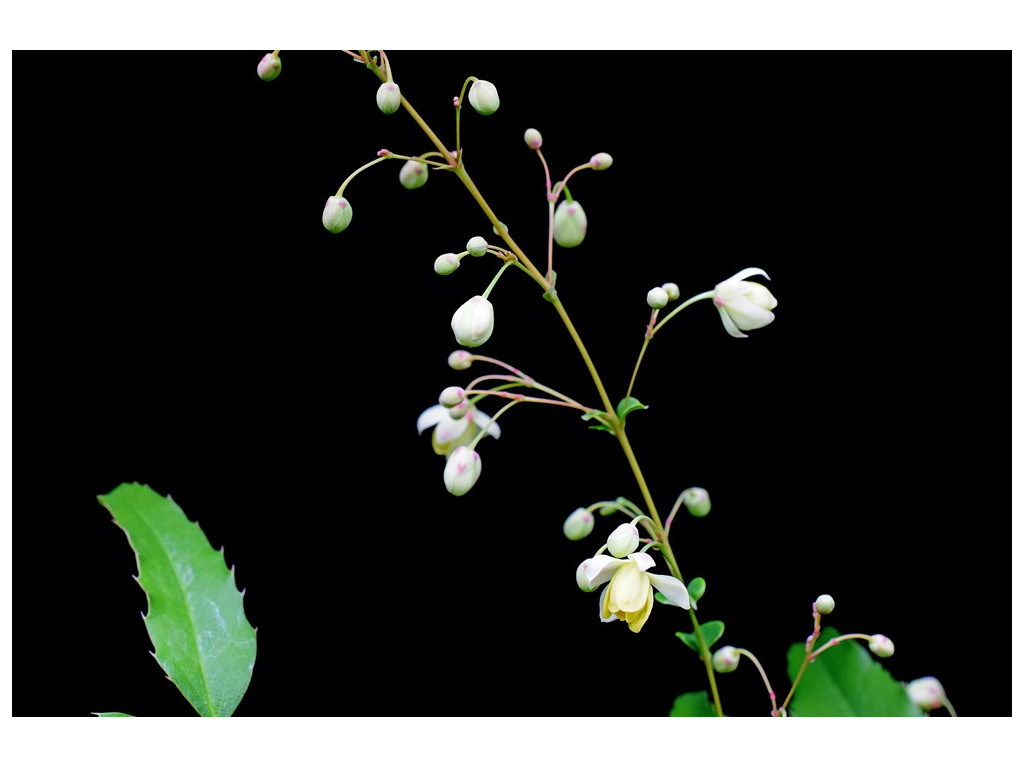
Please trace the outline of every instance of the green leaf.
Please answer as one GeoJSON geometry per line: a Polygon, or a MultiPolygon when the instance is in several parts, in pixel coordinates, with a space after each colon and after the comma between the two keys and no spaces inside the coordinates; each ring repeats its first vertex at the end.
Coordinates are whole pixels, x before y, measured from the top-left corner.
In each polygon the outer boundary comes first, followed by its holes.
{"type": "Polygon", "coordinates": [[[644,405],[635,397],[621,399],[616,409],[616,413],[619,419],[624,423],[628,414],[634,411],[647,409],[649,407],[644,405]]]}
{"type": "Polygon", "coordinates": [[[142,484],[123,484],[98,500],[107,508],[135,551],[139,570],[137,581],[147,595],[148,611],[144,618],[159,664],[189,702],[202,716],[229,716],[235,710],[250,681],[256,653],[256,633],[245,617],[242,598],[234,582],[234,571],[226,567],[222,551],[213,550],[197,523],[190,522],[178,505],[142,484]]]}
{"type": "MultiPolygon", "coordinates": [[[[795,692],[788,710],[788,715],[805,717],[826,716],[922,716],[922,711],[911,702],[904,689],[871,655],[857,640],[845,640],[826,650],[808,665],[795,692]]],[[[787,663],[790,680],[794,680],[805,657],[805,643],[798,643],[791,646],[787,655],[787,663]]],[[[841,634],[829,626],[822,633],[814,648],[820,649],[832,638],[841,634]]]]}
{"type": "Polygon", "coordinates": [[[135,716],[117,712],[98,712],[96,713],[90,713],[95,716],[100,717],[133,717],[135,716]]]}
{"type": "Polygon", "coordinates": [[[690,580],[687,585],[687,590],[690,597],[691,605],[695,610],[697,606],[697,601],[704,595],[706,588],[706,580],[700,577],[697,577],[690,580]]]}
{"type": "Polygon", "coordinates": [[[670,716],[677,717],[716,717],[716,711],[706,692],[698,691],[683,694],[677,697],[670,712],[670,716]]]}
{"type": "MultiPolygon", "coordinates": [[[[717,620],[713,620],[700,624],[700,630],[706,645],[709,649],[721,638],[724,633],[724,623],[717,620]]],[[[699,646],[695,633],[676,632],[676,636],[683,641],[686,645],[699,654],[699,646]]]]}
{"type": "Polygon", "coordinates": [[[597,411],[590,411],[581,415],[581,419],[585,421],[596,419],[601,424],[594,425],[590,425],[589,429],[605,431],[614,434],[607,422],[607,414],[597,411]]]}

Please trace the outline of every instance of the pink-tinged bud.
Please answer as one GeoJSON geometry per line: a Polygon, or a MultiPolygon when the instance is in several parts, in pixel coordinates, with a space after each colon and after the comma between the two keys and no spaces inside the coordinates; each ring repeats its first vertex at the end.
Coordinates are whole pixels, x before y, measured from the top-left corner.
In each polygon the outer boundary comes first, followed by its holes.
{"type": "Polygon", "coordinates": [[[472,354],[465,350],[455,350],[448,356],[448,364],[452,369],[459,370],[464,370],[469,368],[472,363],[472,354]]]}
{"type": "Polygon", "coordinates": [[[399,180],[402,186],[407,189],[415,189],[423,186],[428,181],[428,167],[426,163],[414,160],[409,160],[401,168],[399,174],[399,180]]]}
{"type": "Polygon", "coordinates": [[[471,86],[469,92],[469,101],[476,111],[482,115],[489,115],[494,113],[498,108],[500,102],[497,91],[494,85],[488,81],[482,80],[475,80],[471,86]]]}
{"type": "Polygon", "coordinates": [[[577,200],[570,202],[563,200],[558,206],[554,214],[553,229],[554,240],[561,246],[566,248],[578,246],[584,239],[587,229],[587,219],[583,209],[577,200]]]}
{"type": "Polygon", "coordinates": [[[917,679],[906,684],[906,692],[913,703],[925,710],[933,710],[945,705],[946,697],[943,686],[936,678],[930,676],[917,679]]]}
{"type": "Polygon", "coordinates": [[[282,67],[280,58],[272,53],[267,53],[261,60],[257,67],[257,75],[264,81],[273,81],[280,73],[282,67]]]}
{"type": "Polygon", "coordinates": [[[580,507],[567,517],[563,524],[563,532],[566,537],[571,540],[581,540],[590,534],[593,530],[595,523],[593,515],[585,508],[580,507]]]}
{"type": "Polygon", "coordinates": [[[439,275],[448,275],[455,271],[460,265],[460,259],[455,253],[447,253],[440,256],[435,260],[434,267],[434,271],[439,275]]]}
{"type": "Polygon", "coordinates": [[[619,558],[623,558],[635,551],[639,544],[639,535],[635,526],[629,523],[624,523],[619,526],[608,536],[607,543],[607,550],[612,557],[619,558]]]}
{"type": "Polygon", "coordinates": [[[485,239],[480,236],[474,236],[466,243],[466,249],[472,257],[483,257],[487,252],[488,245],[485,239]]]}
{"type": "Polygon", "coordinates": [[[688,511],[692,516],[700,518],[709,514],[711,507],[710,497],[708,493],[704,488],[696,487],[692,487],[685,490],[682,495],[682,500],[688,511]]]}
{"type": "Polygon", "coordinates": [[[542,146],[543,140],[539,130],[532,128],[526,130],[524,136],[524,140],[528,147],[532,149],[538,149],[542,146]]]}
{"type": "Polygon", "coordinates": [[[452,452],[447,461],[443,476],[445,485],[448,491],[455,496],[461,496],[470,490],[479,478],[481,471],[481,461],[478,453],[465,446],[459,446],[452,452]]]}
{"type": "Polygon", "coordinates": [[[647,304],[653,309],[662,309],[668,304],[668,295],[664,289],[660,287],[657,287],[650,290],[647,295],[647,304]]]}
{"type": "Polygon", "coordinates": [[[439,397],[439,403],[449,409],[461,403],[465,400],[465,392],[463,388],[458,386],[451,386],[445,388],[439,397]]]}
{"type": "Polygon", "coordinates": [[[613,161],[611,154],[601,152],[595,155],[590,159],[590,166],[596,170],[603,170],[609,168],[613,161]]]}
{"type": "Polygon", "coordinates": [[[332,196],[328,198],[322,216],[322,221],[325,228],[332,233],[337,233],[342,231],[348,227],[351,221],[353,215],[352,206],[342,197],[332,196]]]}
{"type": "Polygon", "coordinates": [[[720,673],[725,673],[734,671],[738,666],[741,656],[735,647],[731,646],[724,646],[716,651],[713,655],[712,660],[712,664],[715,670],[720,673]]]}
{"type": "Polygon", "coordinates": [[[468,347],[476,347],[487,341],[492,334],[494,327],[494,312],[493,305],[486,299],[478,295],[465,302],[454,314],[451,323],[456,340],[461,344],[468,347]]]}
{"type": "Polygon", "coordinates": [[[396,83],[390,81],[381,84],[377,92],[376,97],[377,104],[380,110],[385,114],[392,114],[398,110],[401,105],[401,95],[399,87],[396,83]]]}
{"type": "Polygon", "coordinates": [[[875,655],[883,658],[892,656],[894,653],[894,644],[886,635],[876,634],[870,637],[869,648],[875,655]]]}

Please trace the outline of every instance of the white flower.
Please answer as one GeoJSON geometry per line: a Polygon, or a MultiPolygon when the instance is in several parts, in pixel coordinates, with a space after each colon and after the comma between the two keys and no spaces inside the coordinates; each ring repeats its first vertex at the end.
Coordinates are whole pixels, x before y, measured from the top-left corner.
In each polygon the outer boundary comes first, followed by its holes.
{"type": "Polygon", "coordinates": [[[478,295],[473,297],[457,309],[452,318],[451,326],[458,343],[468,347],[476,347],[487,341],[492,334],[494,327],[494,312],[493,305],[486,299],[478,295]]]}
{"type": "Polygon", "coordinates": [[[946,698],[943,686],[935,677],[923,677],[907,683],[906,691],[911,700],[918,706],[927,710],[936,709],[944,705],[946,698]]]}
{"type": "Polygon", "coordinates": [[[771,311],[777,306],[777,301],[767,288],[761,284],[747,281],[744,278],[754,275],[761,275],[768,279],[768,275],[760,268],[747,268],[717,285],[714,291],[713,302],[719,311],[724,327],[731,336],[738,338],[748,337],[742,331],[758,329],[768,325],[775,319],[771,311]]]}
{"type": "Polygon", "coordinates": [[[426,409],[417,419],[417,429],[420,434],[429,427],[435,427],[432,437],[432,446],[436,454],[447,456],[460,446],[468,445],[482,430],[486,429],[487,434],[497,439],[501,432],[499,425],[491,420],[491,417],[472,406],[463,417],[457,419],[452,417],[450,409],[442,405],[435,405],[426,409]]]}
{"type": "Polygon", "coordinates": [[[648,619],[654,602],[653,593],[655,588],[663,594],[669,603],[684,608],[690,608],[689,596],[683,583],[672,576],[647,573],[656,562],[648,553],[632,553],[625,559],[618,559],[605,555],[598,555],[581,563],[577,571],[577,582],[583,591],[593,591],[597,586],[609,582],[600,596],[600,617],[603,622],[609,622],[617,619],[625,621],[633,632],[639,632],[648,619]]]}
{"type": "Polygon", "coordinates": [[[445,486],[450,493],[456,496],[461,496],[470,490],[480,476],[482,464],[478,453],[465,446],[460,446],[453,451],[449,457],[443,474],[445,486]]]}

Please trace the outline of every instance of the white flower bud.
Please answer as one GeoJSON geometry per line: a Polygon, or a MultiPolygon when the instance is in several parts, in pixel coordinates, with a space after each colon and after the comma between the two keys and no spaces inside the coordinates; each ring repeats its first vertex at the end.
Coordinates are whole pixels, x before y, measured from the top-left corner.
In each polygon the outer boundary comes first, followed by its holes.
{"type": "Polygon", "coordinates": [[[471,353],[465,350],[455,350],[448,357],[448,364],[452,369],[459,370],[464,370],[469,368],[472,364],[471,353]]]}
{"type": "Polygon", "coordinates": [[[352,207],[343,197],[331,196],[327,201],[322,216],[322,223],[327,230],[333,233],[337,233],[342,231],[350,224],[353,214],[352,207]]]}
{"type": "Polygon", "coordinates": [[[447,253],[437,257],[434,263],[434,271],[439,275],[447,275],[453,273],[460,265],[460,259],[455,253],[447,253]]]}
{"type": "Polygon", "coordinates": [[[469,101],[476,111],[482,115],[489,115],[494,113],[498,109],[500,101],[497,91],[494,85],[488,81],[482,80],[475,80],[471,86],[469,92],[469,101]]]}
{"type": "Polygon", "coordinates": [[[280,74],[281,68],[281,62],[280,58],[272,53],[267,53],[261,60],[257,67],[257,75],[264,81],[272,81],[280,74]]]}
{"type": "Polygon", "coordinates": [[[448,415],[453,419],[458,420],[464,417],[473,410],[474,407],[472,403],[469,399],[466,399],[448,408],[448,415]]]}
{"type": "Polygon", "coordinates": [[[501,237],[503,232],[506,233],[509,231],[507,225],[499,221],[500,228],[492,225],[492,230],[495,235],[501,237]]]}
{"type": "Polygon", "coordinates": [[[449,386],[444,389],[439,397],[439,403],[447,408],[451,408],[460,404],[465,400],[465,391],[462,387],[456,386],[449,386]]]}
{"type": "Polygon", "coordinates": [[[755,275],[761,275],[767,278],[767,274],[759,268],[747,268],[728,279],[716,285],[713,297],[713,304],[718,308],[722,322],[728,333],[735,338],[748,338],[742,331],[758,329],[766,326],[774,320],[773,310],[778,302],[768,289],[762,284],[748,281],[743,278],[755,275]]]}
{"type": "Polygon", "coordinates": [[[692,487],[685,490],[682,495],[683,503],[691,515],[698,518],[706,516],[711,511],[711,504],[709,494],[705,489],[698,487],[692,487]]]}
{"type": "Polygon", "coordinates": [[[399,86],[395,83],[391,81],[382,83],[377,92],[376,97],[377,104],[380,110],[385,114],[392,114],[398,110],[401,105],[401,95],[399,86]]]}
{"type": "Polygon", "coordinates": [[[583,240],[587,230],[587,220],[583,209],[578,201],[569,202],[564,200],[558,206],[554,214],[553,229],[554,240],[561,246],[566,248],[578,246],[583,240]]]}
{"type": "Polygon", "coordinates": [[[415,189],[423,186],[428,181],[428,167],[426,163],[414,160],[409,160],[401,168],[399,174],[399,180],[402,186],[408,189],[415,189]]]}
{"type": "Polygon", "coordinates": [[[831,595],[824,594],[819,596],[815,602],[815,607],[819,614],[825,615],[831,613],[835,607],[835,602],[831,595]]]}
{"type": "Polygon", "coordinates": [[[670,301],[677,301],[680,297],[680,291],[677,284],[670,282],[664,284],[661,286],[666,292],[670,301]]]}
{"type": "Polygon", "coordinates": [[[607,542],[609,554],[616,558],[622,558],[636,550],[639,544],[639,535],[635,526],[629,523],[624,523],[616,528],[608,537],[607,542]]]}
{"type": "Polygon", "coordinates": [[[452,452],[447,461],[443,475],[446,488],[452,494],[456,496],[462,496],[471,489],[481,474],[481,461],[478,453],[465,446],[459,446],[452,452]]]}
{"type": "Polygon", "coordinates": [[[712,664],[715,670],[720,673],[732,672],[738,667],[741,657],[736,648],[732,646],[724,646],[713,653],[712,664]]]}
{"type": "Polygon", "coordinates": [[[492,334],[494,327],[494,314],[493,305],[486,299],[478,295],[473,297],[457,309],[452,318],[451,326],[458,343],[468,347],[476,347],[487,341],[492,334]]]}
{"type": "Polygon", "coordinates": [[[524,136],[524,140],[528,147],[532,149],[539,149],[542,145],[542,137],[539,131],[533,128],[526,129],[524,136]]]}
{"type": "Polygon", "coordinates": [[[567,517],[563,525],[563,531],[566,537],[571,540],[581,540],[590,534],[594,528],[595,522],[593,515],[583,507],[577,509],[567,517]]]}
{"type": "Polygon", "coordinates": [[[594,155],[590,161],[590,166],[596,170],[603,170],[609,168],[613,161],[611,154],[602,152],[594,155]]]}
{"type": "Polygon", "coordinates": [[[945,704],[946,700],[944,689],[940,682],[934,677],[929,676],[917,679],[906,684],[906,692],[913,703],[925,710],[937,709],[945,704]]]}
{"type": "Polygon", "coordinates": [[[474,236],[466,243],[466,249],[472,257],[483,257],[487,252],[487,248],[488,244],[484,238],[480,236],[474,236]]]}
{"type": "Polygon", "coordinates": [[[650,290],[647,295],[647,304],[653,309],[662,309],[668,304],[668,295],[664,289],[660,287],[657,287],[650,290]]]}
{"type": "Polygon", "coordinates": [[[875,655],[883,658],[892,656],[894,652],[894,644],[889,638],[881,634],[876,634],[871,636],[869,643],[869,648],[875,655]]]}

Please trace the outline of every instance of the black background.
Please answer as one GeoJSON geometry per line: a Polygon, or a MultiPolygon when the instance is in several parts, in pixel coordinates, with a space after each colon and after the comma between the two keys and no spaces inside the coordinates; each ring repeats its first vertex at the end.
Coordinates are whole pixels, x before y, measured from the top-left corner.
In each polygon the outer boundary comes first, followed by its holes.
{"type": "MultiPolygon", "coordinates": [[[[673,635],[689,625],[684,613],[659,605],[641,634],[598,622],[597,596],[578,591],[573,572],[620,520],[604,519],[588,541],[565,541],[560,524],[577,505],[638,492],[616,443],[563,409],[518,406],[502,418],[502,439],[482,442],[483,476],[463,499],[446,494],[440,459],[413,425],[442,389],[476,374],[448,370],[451,312],[490,282],[495,265],[474,259],[445,279],[432,273],[433,259],[480,233],[493,242],[490,225],[455,178],[438,173],[419,191],[400,188],[397,162],[378,164],[347,187],[355,218],[347,231],[331,236],[319,222],[325,198],[382,147],[412,155],[432,148],[406,114],[382,115],[375,106],[376,78],[341,54],[284,53],[281,77],[261,83],[256,53],[17,53],[16,227],[19,309],[18,489],[14,519],[14,715],[77,715],[117,709],[140,715],[194,714],[150,656],[132,550],[94,497],[132,480],[173,496],[233,565],[260,643],[252,682],[237,715],[664,715],[677,694],[706,686],[702,665],[673,635]]],[[[699,615],[726,621],[724,642],[753,650],[783,695],[786,647],[809,634],[811,601],[829,591],[838,605],[828,622],[847,632],[888,633],[897,653],[883,663],[898,680],[937,675],[961,715],[1010,715],[1010,537],[1006,437],[1009,53],[400,52],[389,54],[402,91],[445,141],[454,141],[452,100],[469,74],[495,82],[502,100],[495,115],[462,114],[466,169],[534,262],[544,263],[546,222],[542,168],[521,138],[528,126],[543,132],[545,156],[557,177],[601,150],[615,157],[609,171],[579,173],[570,185],[591,223],[582,246],[555,252],[559,291],[615,399],[624,394],[647,320],[646,290],[671,279],[688,297],[750,265],[766,269],[779,304],[774,325],[731,339],[708,301],[688,309],[652,341],[634,393],[651,408],[630,418],[630,437],[663,515],[688,485],[708,487],[715,507],[707,519],[679,518],[672,536],[685,576],[708,579],[699,615]]],[[[492,293],[497,328],[482,349],[581,401],[598,404],[591,382],[559,320],[531,281],[510,270],[492,293]]],[[[728,714],[765,715],[769,703],[749,664],[718,682],[728,714]]]]}

